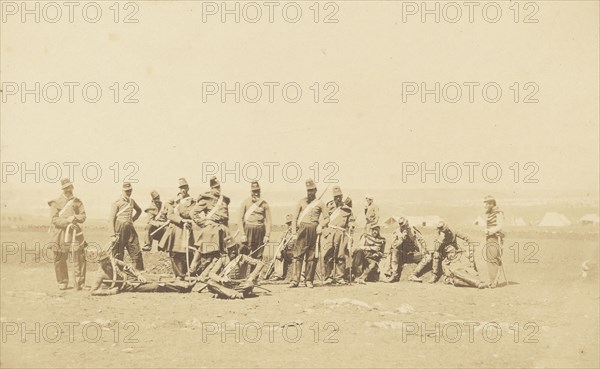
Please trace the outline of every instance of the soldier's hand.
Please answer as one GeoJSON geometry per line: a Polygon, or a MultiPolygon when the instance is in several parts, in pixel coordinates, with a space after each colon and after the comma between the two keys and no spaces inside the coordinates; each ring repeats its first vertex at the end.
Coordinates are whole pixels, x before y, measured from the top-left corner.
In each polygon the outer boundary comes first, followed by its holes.
{"type": "Polygon", "coordinates": [[[139,281],[143,283],[146,283],[147,281],[145,277],[141,275],[139,275],[138,278],[139,281]]]}
{"type": "Polygon", "coordinates": [[[263,244],[267,244],[269,241],[269,236],[264,236],[263,240],[263,244]]]}
{"type": "Polygon", "coordinates": [[[115,234],[111,236],[110,239],[111,242],[115,242],[117,240],[118,236],[119,235],[115,234]]]}
{"type": "Polygon", "coordinates": [[[228,276],[223,276],[220,278],[220,282],[222,283],[226,283],[230,281],[230,280],[228,276]]]}
{"type": "Polygon", "coordinates": [[[75,219],[76,218],[72,215],[73,216],[69,216],[67,219],[68,222],[70,223],[74,223],[75,219]]]}
{"type": "Polygon", "coordinates": [[[247,236],[244,234],[243,234],[240,239],[240,240],[242,243],[246,243],[247,241],[247,236]]]}

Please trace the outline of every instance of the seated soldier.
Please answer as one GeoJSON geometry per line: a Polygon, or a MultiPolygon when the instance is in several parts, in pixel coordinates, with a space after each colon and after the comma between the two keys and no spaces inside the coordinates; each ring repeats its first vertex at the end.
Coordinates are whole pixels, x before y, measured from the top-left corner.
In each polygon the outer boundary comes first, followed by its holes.
{"type": "Polygon", "coordinates": [[[367,280],[370,281],[376,281],[379,279],[378,272],[378,264],[382,257],[385,246],[386,239],[380,235],[380,225],[370,225],[371,234],[367,234],[362,238],[360,243],[355,251],[353,255],[353,270],[354,274],[359,276],[355,279],[357,283],[365,284],[367,280]]]}
{"type": "Polygon", "coordinates": [[[178,281],[170,282],[155,282],[147,281],[146,278],[131,265],[124,262],[113,257],[110,251],[102,251],[99,255],[99,266],[98,275],[93,284],[91,294],[97,296],[102,296],[113,295],[123,292],[173,292],[186,293],[191,291],[195,283],[190,283],[178,281]]]}
{"type": "Polygon", "coordinates": [[[400,279],[400,274],[405,264],[412,263],[418,263],[422,261],[422,253],[426,248],[426,243],[423,238],[420,231],[415,227],[411,225],[405,217],[398,218],[398,228],[393,232],[391,245],[389,253],[389,265],[387,269],[383,268],[386,275],[382,280],[387,283],[396,282],[400,279]]]}
{"type": "Polygon", "coordinates": [[[228,299],[241,299],[252,296],[255,283],[259,276],[264,264],[262,261],[243,254],[238,254],[239,243],[232,243],[226,248],[227,253],[223,255],[208,267],[208,275],[210,279],[207,282],[208,289],[216,295],[216,297],[228,299]],[[254,266],[253,270],[248,276],[246,274],[250,266],[254,266]]]}
{"type": "Polygon", "coordinates": [[[433,252],[427,254],[415,269],[408,281],[419,282],[423,281],[417,276],[431,267],[433,275],[428,283],[435,283],[439,279],[441,274],[443,274],[445,283],[460,286],[484,288],[485,284],[479,278],[474,259],[473,245],[470,240],[469,236],[463,233],[452,231],[444,221],[440,221],[437,226],[438,234],[438,238],[434,243],[434,248],[433,252]],[[465,250],[461,249],[458,243],[458,239],[464,240],[468,245],[468,257],[462,257],[465,250]]]}

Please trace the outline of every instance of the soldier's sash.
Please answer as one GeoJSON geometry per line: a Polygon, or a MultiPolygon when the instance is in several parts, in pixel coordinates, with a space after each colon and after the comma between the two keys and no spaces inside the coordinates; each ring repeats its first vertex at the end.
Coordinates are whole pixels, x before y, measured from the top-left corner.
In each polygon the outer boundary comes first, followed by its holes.
{"type": "Polygon", "coordinates": [[[307,215],[308,215],[311,210],[315,207],[319,200],[317,199],[315,199],[305,207],[302,212],[298,218],[298,223],[302,222],[306,216],[307,215]]]}
{"type": "Polygon", "coordinates": [[[71,205],[74,201],[76,199],[72,198],[74,199],[70,199],[65,205],[59,212],[58,214],[61,218],[63,216],[65,212],[71,205]]]}
{"type": "Polygon", "coordinates": [[[209,212],[206,217],[208,218],[206,219],[211,219],[212,217],[220,207],[222,205],[223,201],[223,195],[221,195],[218,200],[214,207],[209,212]]]}
{"type": "Polygon", "coordinates": [[[244,222],[247,222],[249,218],[254,212],[262,203],[265,200],[260,199],[254,203],[249,207],[244,216],[244,222]]]}
{"type": "Polygon", "coordinates": [[[337,207],[333,212],[330,217],[330,223],[332,223],[340,216],[341,212],[341,207],[337,207]]]}
{"type": "Polygon", "coordinates": [[[120,209],[119,210],[116,215],[116,217],[117,217],[123,213],[124,211],[128,210],[131,206],[131,199],[129,199],[127,204],[120,209]]]}

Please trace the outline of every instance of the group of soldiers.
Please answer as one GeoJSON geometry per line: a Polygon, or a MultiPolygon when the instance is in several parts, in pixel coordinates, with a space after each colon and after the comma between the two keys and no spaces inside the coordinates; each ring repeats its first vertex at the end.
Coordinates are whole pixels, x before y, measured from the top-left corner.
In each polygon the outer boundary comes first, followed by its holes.
{"type": "MultiPolygon", "coordinates": [[[[333,199],[325,203],[317,195],[317,186],[311,178],[306,180],[306,197],[300,199],[292,213],[286,216],[287,228],[264,273],[263,253],[270,240],[272,220],[269,204],[261,196],[259,182],[251,182],[249,197],[242,202],[237,222],[238,230],[233,235],[229,228],[229,207],[232,200],[223,194],[221,184],[215,176],[209,182],[210,188],[195,198],[189,195],[190,186],[184,177],[178,180],[178,195],[164,204],[156,191],[152,191],[150,205],[143,211],[131,196],[134,189],[130,183],[123,183],[122,194],[112,205],[109,220],[112,236],[108,247],[99,255],[100,269],[98,278],[91,288],[93,294],[102,295],[128,291],[151,292],[187,292],[206,289],[223,298],[243,298],[252,294],[259,279],[288,280],[290,289],[302,286],[313,288],[317,276],[322,285],[375,282],[398,282],[405,264],[417,264],[407,280],[422,283],[421,275],[431,270],[432,276],[429,282],[434,283],[441,279],[447,284],[480,288],[496,287],[502,270],[503,214],[491,195],[484,198],[487,219],[485,253],[490,282],[485,283],[480,279],[474,256],[474,245],[468,235],[453,230],[443,221],[437,224],[437,239],[429,246],[418,229],[404,217],[398,218],[398,228],[393,232],[389,251],[385,253],[387,241],[380,233],[379,210],[372,197],[367,194],[364,210],[365,224],[355,244],[356,220],[351,199],[344,196],[339,185],[332,188],[333,199]],[[154,280],[144,273],[143,251],[150,251],[155,240],[158,244],[158,250],[169,254],[174,277],[170,280],[154,280]],[[134,223],[144,211],[148,218],[141,247],[134,223]],[[126,249],[132,261],[132,265],[122,262],[126,249]]],[[[63,194],[50,202],[52,223],[50,231],[55,247],[55,271],[60,290],[68,287],[67,258],[73,254],[75,289],[88,289],[85,283],[85,239],[80,225],[87,219],[82,201],[73,195],[73,184],[67,179],[61,179],[63,194]]]]}

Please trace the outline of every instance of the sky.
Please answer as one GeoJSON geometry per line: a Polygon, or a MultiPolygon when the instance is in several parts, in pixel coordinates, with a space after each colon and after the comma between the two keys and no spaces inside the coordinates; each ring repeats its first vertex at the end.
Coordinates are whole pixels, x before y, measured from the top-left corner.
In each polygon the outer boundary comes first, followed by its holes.
{"type": "Polygon", "coordinates": [[[58,194],[54,162],[68,175],[68,162],[79,163],[72,179],[97,207],[114,200],[127,173],[144,193],[156,188],[175,192],[179,177],[186,177],[197,191],[205,189],[211,163],[219,163],[217,174],[232,190],[242,194],[256,175],[251,168],[261,167],[263,188],[304,194],[304,178],[314,177],[322,188],[334,179],[345,188],[378,189],[479,189],[490,192],[512,190],[582,190],[597,194],[599,171],[599,31],[597,2],[538,2],[537,23],[524,23],[525,8],[514,23],[514,11],[501,1],[502,18],[496,23],[486,22],[477,9],[471,24],[464,15],[458,23],[422,21],[416,15],[403,22],[401,2],[335,2],[337,8],[320,8],[319,23],[315,23],[311,2],[298,2],[303,14],[297,23],[286,22],[278,7],[270,24],[264,15],[257,23],[220,21],[219,15],[208,15],[199,2],[136,2],[135,23],[122,23],[132,9],[122,9],[115,24],[109,2],[100,2],[103,13],[98,23],[87,23],[76,10],[73,24],[63,16],[57,23],[22,21],[15,15],[2,20],[0,40],[0,79],[4,90],[0,107],[3,211],[17,211],[31,195],[42,204],[58,194]],[[81,87],[87,83],[96,83],[103,92],[98,103],[85,102],[81,87]],[[241,102],[235,103],[235,95],[207,94],[210,87],[233,89],[238,82],[241,102]],[[297,103],[285,101],[294,98],[294,88],[284,98],[282,86],[290,83],[303,91],[297,103]],[[439,82],[440,103],[433,94],[409,93],[413,87],[434,89],[439,82]],[[41,102],[34,102],[34,95],[22,95],[22,86],[33,90],[39,81],[41,102]],[[493,104],[494,89],[481,92],[484,85],[500,86],[502,95],[493,104]],[[40,173],[39,184],[34,175],[21,176],[23,167],[40,173]],[[68,82],[75,82],[73,102],[68,102],[68,82]],[[62,95],[58,102],[50,103],[58,84],[62,95]],[[333,12],[337,23],[323,23],[324,16],[333,12]],[[238,179],[220,169],[237,167],[238,179]],[[274,86],[273,102],[268,102],[269,82],[274,86]],[[258,85],[262,96],[257,103],[248,102],[254,98],[258,85]],[[433,169],[438,173],[421,177],[422,169],[433,169]],[[101,168],[101,177],[94,183],[94,168],[101,168]],[[456,85],[462,94],[456,103],[448,102],[456,96],[456,85]],[[469,102],[469,84],[474,85],[473,102],[469,102]],[[86,165],[91,172],[87,178],[79,169],[86,165]],[[130,94],[136,103],[122,102],[130,94]],[[473,163],[472,181],[467,163],[473,163]]]}

